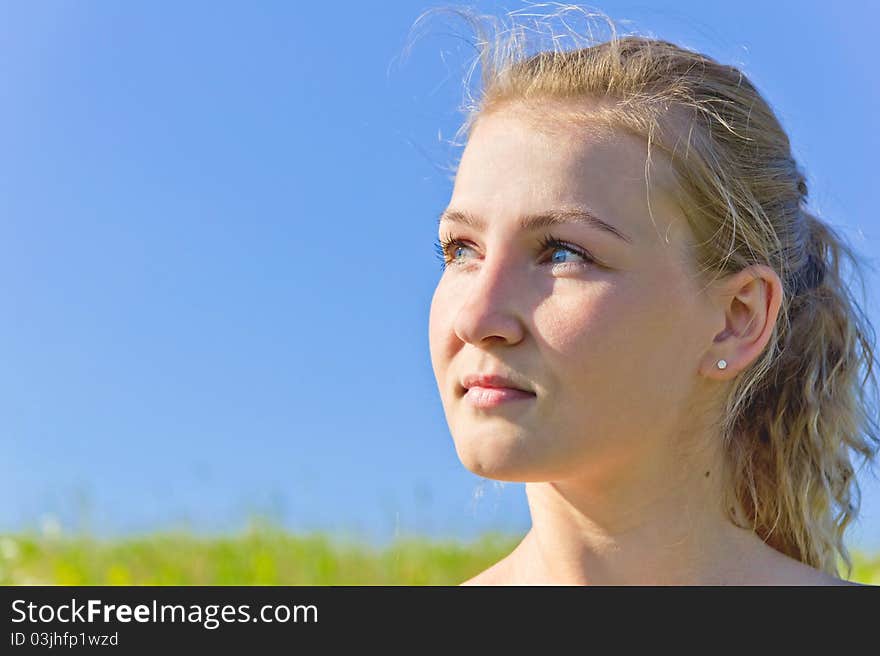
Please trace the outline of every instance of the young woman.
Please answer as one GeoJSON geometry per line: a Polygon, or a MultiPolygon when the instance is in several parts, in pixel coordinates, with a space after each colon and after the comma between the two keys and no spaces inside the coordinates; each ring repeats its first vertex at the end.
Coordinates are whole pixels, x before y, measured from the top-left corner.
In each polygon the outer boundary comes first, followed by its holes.
{"type": "MultiPolygon", "coordinates": [[[[440,220],[438,249],[445,266],[432,301],[429,330],[432,365],[457,454],[466,468],[484,478],[524,482],[533,525],[514,551],[464,584],[840,584],[838,564],[850,565],[842,534],[859,509],[853,457],[873,458],[880,432],[865,397],[874,359],[873,332],[843,278],[844,257],[858,270],[858,256],[832,228],[807,210],[807,186],[784,131],[768,104],[740,70],[666,41],[615,34],[610,41],[522,56],[521,30],[478,40],[484,90],[461,128],[467,136],[450,201],[440,220]]],[[[483,24],[468,12],[459,12],[480,32],[483,24]]]]}

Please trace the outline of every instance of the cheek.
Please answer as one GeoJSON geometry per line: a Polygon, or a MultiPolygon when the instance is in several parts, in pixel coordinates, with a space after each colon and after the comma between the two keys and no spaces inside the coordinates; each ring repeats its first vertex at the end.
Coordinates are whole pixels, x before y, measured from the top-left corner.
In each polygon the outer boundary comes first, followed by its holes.
{"type": "Polygon", "coordinates": [[[548,420],[563,426],[589,426],[592,433],[620,443],[658,430],[680,402],[688,387],[690,361],[681,345],[685,339],[682,312],[670,290],[621,284],[593,289],[588,295],[573,296],[557,295],[540,308],[536,315],[547,372],[551,375],[549,395],[561,402],[548,404],[548,420]]]}
{"type": "Polygon", "coordinates": [[[548,414],[546,420],[563,419],[566,426],[583,425],[581,419],[591,421],[595,419],[597,409],[609,409],[608,399],[603,397],[603,392],[619,372],[617,368],[620,352],[624,345],[617,329],[627,321],[627,304],[621,301],[619,291],[591,290],[577,295],[554,294],[538,308],[535,315],[536,337],[543,362],[542,371],[548,379],[544,381],[551,401],[545,408],[548,414]]]}
{"type": "Polygon", "coordinates": [[[623,286],[608,285],[566,293],[554,293],[536,308],[535,317],[536,335],[553,366],[549,367],[550,371],[559,371],[567,378],[584,376],[608,370],[603,364],[616,354],[617,345],[625,341],[621,333],[629,332],[623,328],[633,323],[639,301],[636,295],[623,286]]]}
{"type": "Polygon", "coordinates": [[[451,355],[452,334],[451,315],[451,308],[442,284],[438,284],[432,297],[429,315],[429,347],[433,370],[438,381],[443,381],[442,374],[451,355]]]}

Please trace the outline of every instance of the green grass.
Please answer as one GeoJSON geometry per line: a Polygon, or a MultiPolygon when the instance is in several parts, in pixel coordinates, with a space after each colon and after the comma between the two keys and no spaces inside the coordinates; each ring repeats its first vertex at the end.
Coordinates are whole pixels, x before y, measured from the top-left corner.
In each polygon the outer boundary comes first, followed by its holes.
{"type": "Polygon", "coordinates": [[[154,533],[144,536],[101,540],[85,536],[47,536],[33,533],[0,535],[0,585],[141,585],[456,585],[489,566],[514,548],[520,537],[490,533],[471,543],[413,538],[400,539],[384,549],[320,534],[294,535],[271,526],[256,526],[239,535],[202,537],[185,532],[154,533]]]}
{"type": "MultiPolygon", "coordinates": [[[[103,540],[82,536],[69,536],[28,533],[0,535],[0,584],[9,585],[340,585],[456,585],[481,571],[511,551],[522,537],[490,533],[471,543],[413,538],[399,539],[384,550],[319,534],[294,535],[269,525],[256,524],[238,536],[202,537],[185,532],[154,533],[144,536],[103,540]]],[[[851,580],[880,585],[880,557],[855,554],[851,580]]]]}

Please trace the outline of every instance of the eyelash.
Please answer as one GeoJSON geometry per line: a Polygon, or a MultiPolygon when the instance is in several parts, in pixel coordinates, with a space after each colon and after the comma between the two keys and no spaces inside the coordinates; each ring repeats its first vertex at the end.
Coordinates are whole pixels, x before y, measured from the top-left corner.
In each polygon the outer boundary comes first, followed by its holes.
{"type": "MultiPolygon", "coordinates": [[[[571,265],[582,267],[597,265],[598,261],[585,250],[563,241],[548,233],[541,241],[541,252],[551,249],[558,249],[567,250],[584,259],[586,263],[553,263],[561,265],[571,265]]],[[[450,236],[446,236],[435,241],[435,251],[444,271],[448,265],[460,266],[449,254],[450,248],[459,246],[470,248],[464,240],[450,236]]]]}

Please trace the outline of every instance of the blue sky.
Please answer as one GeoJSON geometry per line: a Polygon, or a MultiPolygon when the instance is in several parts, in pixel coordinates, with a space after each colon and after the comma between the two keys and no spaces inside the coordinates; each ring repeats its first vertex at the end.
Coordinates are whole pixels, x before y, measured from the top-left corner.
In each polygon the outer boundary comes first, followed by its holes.
{"type": "MultiPolygon", "coordinates": [[[[522,485],[483,480],[467,472],[456,458],[430,364],[427,334],[429,303],[441,270],[433,252],[437,217],[452,189],[445,167],[461,152],[447,143],[458,127],[462,77],[472,54],[458,37],[465,26],[436,20],[405,61],[400,60],[408,29],[427,4],[417,2],[345,3],[329,12],[312,3],[266,2],[21,2],[0,3],[0,295],[3,374],[0,378],[0,495],[0,530],[17,530],[56,518],[65,529],[114,534],[183,525],[206,533],[239,529],[254,512],[270,516],[294,530],[330,530],[380,542],[408,532],[468,539],[489,528],[525,532],[529,518],[522,485]]],[[[862,2],[696,2],[601,3],[601,10],[641,31],[687,45],[742,68],[777,110],[809,179],[813,209],[844,232],[864,255],[876,261],[880,252],[877,173],[878,74],[873,47],[877,10],[862,2]]],[[[880,483],[863,475],[863,518],[850,535],[851,545],[880,549],[880,483]]],[[[880,329],[877,274],[868,270],[869,316],[880,329]]],[[[521,8],[523,3],[476,2],[481,11],[521,8]]]]}

